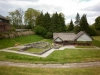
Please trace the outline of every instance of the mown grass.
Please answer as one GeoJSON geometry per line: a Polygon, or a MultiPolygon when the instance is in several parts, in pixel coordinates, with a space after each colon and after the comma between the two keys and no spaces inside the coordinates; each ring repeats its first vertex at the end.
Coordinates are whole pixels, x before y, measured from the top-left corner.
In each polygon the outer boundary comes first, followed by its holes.
{"type": "Polygon", "coordinates": [[[0,66],[0,75],[100,75],[100,67],[94,67],[80,68],[31,68],[17,67],[2,66],[0,66]]]}
{"type": "Polygon", "coordinates": [[[43,51],[44,51],[44,49],[36,48],[31,48],[25,51],[28,52],[39,53],[43,51]]]}
{"type": "Polygon", "coordinates": [[[100,47],[100,36],[93,36],[93,40],[92,44],[98,47],[100,47]]]}
{"type": "Polygon", "coordinates": [[[44,39],[41,41],[45,42],[49,42],[51,45],[53,43],[53,39],[44,39]]]}
{"type": "Polygon", "coordinates": [[[100,41],[100,36],[93,36],[93,39],[100,41]]]}
{"type": "Polygon", "coordinates": [[[62,64],[66,63],[81,62],[85,62],[96,61],[100,61],[100,50],[92,50],[88,49],[86,50],[82,49],[84,50],[78,49],[79,50],[74,49],[76,50],[70,49],[66,49],[64,50],[58,51],[60,50],[56,51],[55,51],[47,57],[45,58],[38,57],[32,56],[30,56],[18,54],[7,52],[0,52],[0,61],[7,61],[18,62],[22,62],[37,63],[64,63],[62,64]]]}
{"type": "Polygon", "coordinates": [[[35,42],[43,40],[43,38],[37,35],[30,35],[26,36],[22,36],[10,39],[0,39],[0,49],[14,46],[17,42],[19,45],[28,43],[35,42]]]}
{"type": "Polygon", "coordinates": [[[77,48],[96,48],[93,46],[74,46],[77,48]]]}

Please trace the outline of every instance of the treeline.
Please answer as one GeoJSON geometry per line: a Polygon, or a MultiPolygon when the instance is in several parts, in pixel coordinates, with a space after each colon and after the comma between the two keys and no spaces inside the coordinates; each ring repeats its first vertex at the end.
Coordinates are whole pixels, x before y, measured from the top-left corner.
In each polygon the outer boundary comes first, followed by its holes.
{"type": "Polygon", "coordinates": [[[14,10],[16,11],[9,12],[9,16],[6,17],[10,19],[11,19],[11,25],[14,26],[14,27],[20,29],[18,28],[30,29],[34,30],[36,34],[37,34],[46,38],[52,38],[52,34],[55,32],[73,32],[78,33],[80,31],[84,31],[88,33],[88,34],[92,36],[95,35],[100,35],[100,16],[99,16],[95,19],[95,23],[91,25],[88,24],[88,20],[87,19],[86,14],[83,14],[81,18],[78,12],[75,18],[75,22],[73,22],[72,18],[69,24],[70,25],[65,25],[65,21],[64,14],[62,13],[57,13],[57,12],[52,14],[52,15],[47,12],[48,13],[43,13],[38,10],[32,9],[34,8],[29,8],[25,11],[22,10],[24,9],[19,8],[21,9],[14,10]]]}
{"type": "Polygon", "coordinates": [[[80,16],[78,12],[75,18],[75,22],[73,24],[72,18],[69,24],[68,26],[67,24],[67,31],[69,32],[73,32],[78,33],[80,31],[84,31],[90,35],[92,36],[96,35],[100,35],[100,16],[99,16],[95,19],[95,23],[91,25],[89,25],[87,19],[86,14],[83,14],[81,18],[80,17],[80,16]]]}
{"type": "Polygon", "coordinates": [[[50,15],[48,12],[44,14],[41,12],[41,14],[37,17],[36,21],[36,25],[34,29],[34,30],[37,34],[47,38],[51,38],[53,33],[56,32],[66,32],[66,28],[65,21],[63,14],[61,13],[58,14],[57,12],[55,13],[51,16],[50,15]]]}

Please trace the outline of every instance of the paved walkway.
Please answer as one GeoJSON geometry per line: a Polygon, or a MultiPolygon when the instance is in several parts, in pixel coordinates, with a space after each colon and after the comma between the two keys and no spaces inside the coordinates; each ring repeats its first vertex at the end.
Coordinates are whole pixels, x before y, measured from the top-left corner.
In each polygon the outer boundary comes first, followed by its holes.
{"type": "MultiPolygon", "coordinates": [[[[76,48],[73,46],[66,46],[62,47],[58,49],[52,49],[48,51],[41,55],[31,53],[25,52],[21,52],[17,51],[9,50],[10,48],[14,48],[12,47],[0,50],[1,51],[10,52],[15,53],[28,55],[33,56],[42,57],[46,57],[51,54],[54,50],[64,50],[66,48],[76,48]]],[[[24,48],[24,46],[15,46],[17,47],[13,47],[15,48],[24,48]]]]}
{"type": "Polygon", "coordinates": [[[24,67],[32,67],[37,68],[35,67],[42,68],[73,68],[86,67],[93,67],[100,66],[100,62],[94,62],[80,63],[73,63],[59,64],[38,64],[24,63],[19,63],[9,62],[3,61],[5,62],[1,61],[0,62],[0,66],[11,66],[24,67]]]}
{"type": "Polygon", "coordinates": [[[63,50],[67,48],[68,49],[100,49],[100,48],[95,48],[97,47],[93,48],[75,48],[75,46],[71,45],[67,45],[69,46],[64,46],[58,49],[52,49],[48,51],[41,55],[30,53],[26,52],[22,52],[10,50],[8,49],[13,48],[24,48],[26,46],[20,46],[12,47],[0,50],[1,51],[9,52],[21,54],[33,56],[42,57],[46,57],[52,53],[53,51],[58,50],[63,50]]]}

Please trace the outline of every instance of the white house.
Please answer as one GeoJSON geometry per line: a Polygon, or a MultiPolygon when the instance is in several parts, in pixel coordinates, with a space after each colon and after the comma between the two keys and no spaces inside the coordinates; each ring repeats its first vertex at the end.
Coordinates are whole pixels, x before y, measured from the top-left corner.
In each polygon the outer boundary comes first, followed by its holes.
{"type": "Polygon", "coordinates": [[[78,34],[72,33],[53,33],[54,44],[55,43],[57,43],[65,45],[68,44],[77,44],[86,45],[90,45],[91,44],[93,39],[86,33],[84,31],[80,31],[78,34]]]}

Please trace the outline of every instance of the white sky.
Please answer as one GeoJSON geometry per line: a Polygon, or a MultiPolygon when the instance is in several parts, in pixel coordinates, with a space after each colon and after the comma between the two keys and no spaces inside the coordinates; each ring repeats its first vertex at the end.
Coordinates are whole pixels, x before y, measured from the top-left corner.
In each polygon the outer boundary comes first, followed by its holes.
{"type": "Polygon", "coordinates": [[[7,13],[15,10],[19,8],[21,8],[25,11],[29,8],[31,8],[39,10],[45,12],[43,13],[49,12],[51,14],[57,12],[62,12],[65,16],[66,24],[70,22],[71,18],[74,22],[75,20],[76,14],[78,13],[80,14],[80,18],[83,14],[87,14],[88,23],[90,24],[94,23],[96,17],[99,16],[100,16],[100,0],[0,0],[0,14],[4,16],[6,16],[9,14],[7,13]]]}

